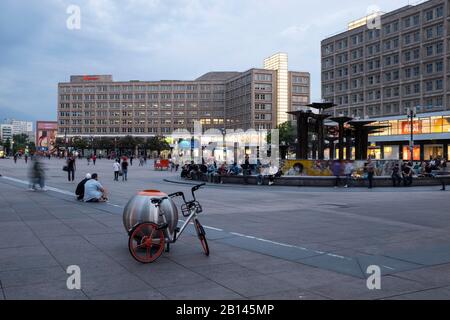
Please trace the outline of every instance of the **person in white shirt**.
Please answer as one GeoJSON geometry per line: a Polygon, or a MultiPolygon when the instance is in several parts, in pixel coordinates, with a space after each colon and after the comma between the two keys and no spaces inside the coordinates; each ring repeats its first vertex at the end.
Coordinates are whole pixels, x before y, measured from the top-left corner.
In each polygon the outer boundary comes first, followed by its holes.
{"type": "Polygon", "coordinates": [[[86,182],[85,185],[84,202],[103,202],[107,201],[106,192],[106,191],[103,186],[102,186],[98,180],[98,176],[96,173],[92,174],[91,179],[86,182]]]}
{"type": "Polygon", "coordinates": [[[118,181],[119,175],[119,173],[121,169],[121,165],[120,165],[119,161],[115,161],[113,164],[114,176],[114,181],[118,181]]]}

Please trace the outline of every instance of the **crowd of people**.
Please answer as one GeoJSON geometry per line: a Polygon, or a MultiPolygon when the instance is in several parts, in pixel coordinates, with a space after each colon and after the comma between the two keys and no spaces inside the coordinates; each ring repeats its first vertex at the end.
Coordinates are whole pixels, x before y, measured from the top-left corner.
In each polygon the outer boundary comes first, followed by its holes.
{"type": "Polygon", "coordinates": [[[181,172],[181,178],[192,180],[201,180],[213,183],[223,183],[222,177],[227,176],[235,176],[242,175],[244,178],[244,184],[248,184],[248,176],[256,176],[258,185],[263,184],[263,180],[266,176],[268,180],[268,185],[273,185],[276,177],[281,177],[283,174],[280,168],[270,163],[262,165],[260,161],[255,165],[250,164],[248,157],[246,157],[243,164],[238,164],[235,162],[228,164],[225,162],[218,166],[215,161],[208,163],[196,164],[193,162],[183,165],[181,172]]]}

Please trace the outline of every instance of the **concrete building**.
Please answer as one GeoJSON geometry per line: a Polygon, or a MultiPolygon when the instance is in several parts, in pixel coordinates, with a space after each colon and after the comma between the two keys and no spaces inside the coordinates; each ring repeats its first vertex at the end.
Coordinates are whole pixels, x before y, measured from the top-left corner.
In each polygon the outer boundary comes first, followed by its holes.
{"type": "Polygon", "coordinates": [[[378,124],[390,126],[369,137],[370,147],[369,154],[378,159],[399,159],[410,160],[412,147],[414,160],[428,160],[432,158],[448,158],[450,142],[450,56],[449,27],[450,9],[449,2],[444,0],[430,0],[414,6],[409,5],[388,13],[377,13],[350,23],[347,31],[332,36],[322,41],[321,45],[322,71],[322,99],[338,105],[330,112],[337,116],[341,114],[347,116],[374,119],[378,124]],[[408,108],[416,108],[417,115],[413,122],[413,140],[411,141],[411,123],[406,116],[408,108]]]}
{"type": "Polygon", "coordinates": [[[33,134],[33,122],[25,121],[13,120],[12,119],[10,123],[13,127],[13,135],[20,134],[26,134],[28,135],[33,134]]]}
{"type": "Polygon", "coordinates": [[[374,16],[361,19],[349,24],[348,30],[330,37],[322,41],[322,96],[324,100],[336,103],[335,115],[342,114],[350,116],[369,117],[391,116],[404,114],[405,108],[419,106],[418,112],[444,111],[450,109],[450,96],[448,92],[448,76],[450,59],[448,37],[448,17],[450,16],[448,0],[431,0],[415,6],[409,5],[385,14],[379,13],[378,23],[373,23],[374,16]]]}
{"type": "Polygon", "coordinates": [[[12,141],[13,135],[13,126],[10,124],[0,124],[0,139],[2,142],[6,142],[8,138],[10,141],[12,141]]]}
{"type": "Polygon", "coordinates": [[[136,135],[143,136],[166,135],[177,129],[187,129],[193,132],[195,120],[200,121],[205,129],[211,128],[250,129],[270,129],[287,120],[286,111],[309,103],[310,97],[310,74],[305,72],[287,72],[287,54],[278,54],[266,60],[266,67],[261,69],[253,69],[243,72],[210,72],[192,81],[167,80],[155,81],[137,81],[115,82],[110,75],[70,76],[70,82],[58,83],[58,135],[79,136],[107,136],[136,135]]]}

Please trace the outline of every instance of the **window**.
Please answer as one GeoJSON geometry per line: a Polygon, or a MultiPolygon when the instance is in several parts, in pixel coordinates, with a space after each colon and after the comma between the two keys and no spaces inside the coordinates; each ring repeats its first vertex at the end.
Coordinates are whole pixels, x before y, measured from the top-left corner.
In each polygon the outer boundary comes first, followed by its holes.
{"type": "Polygon", "coordinates": [[[427,81],[425,85],[426,87],[426,91],[432,91],[433,89],[433,82],[431,81],[427,81]]]}
{"type": "Polygon", "coordinates": [[[429,74],[433,72],[433,65],[432,63],[428,63],[427,65],[426,63],[426,73],[427,73],[429,74]]]}
{"type": "Polygon", "coordinates": [[[427,22],[432,20],[433,18],[433,10],[429,10],[425,12],[425,19],[427,22]]]}
{"type": "Polygon", "coordinates": [[[437,81],[436,79],[436,90],[442,90],[443,88],[443,81],[442,79],[438,79],[437,81]]]}
{"type": "Polygon", "coordinates": [[[272,75],[270,74],[255,74],[255,80],[260,81],[272,81],[272,75]]]}

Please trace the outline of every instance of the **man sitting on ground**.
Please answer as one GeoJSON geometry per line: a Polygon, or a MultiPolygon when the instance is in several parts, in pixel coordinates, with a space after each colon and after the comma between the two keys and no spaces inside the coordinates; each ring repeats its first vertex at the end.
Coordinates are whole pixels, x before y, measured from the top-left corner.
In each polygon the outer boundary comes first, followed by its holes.
{"type": "Polygon", "coordinates": [[[85,191],[85,185],[87,181],[91,179],[91,174],[89,173],[87,173],[85,177],[77,186],[75,193],[77,196],[77,200],[82,201],[84,197],[85,191]]]}
{"type": "Polygon", "coordinates": [[[103,202],[107,201],[106,192],[106,191],[102,185],[98,182],[98,175],[95,173],[93,173],[91,179],[85,183],[85,189],[84,202],[103,202]]]}

